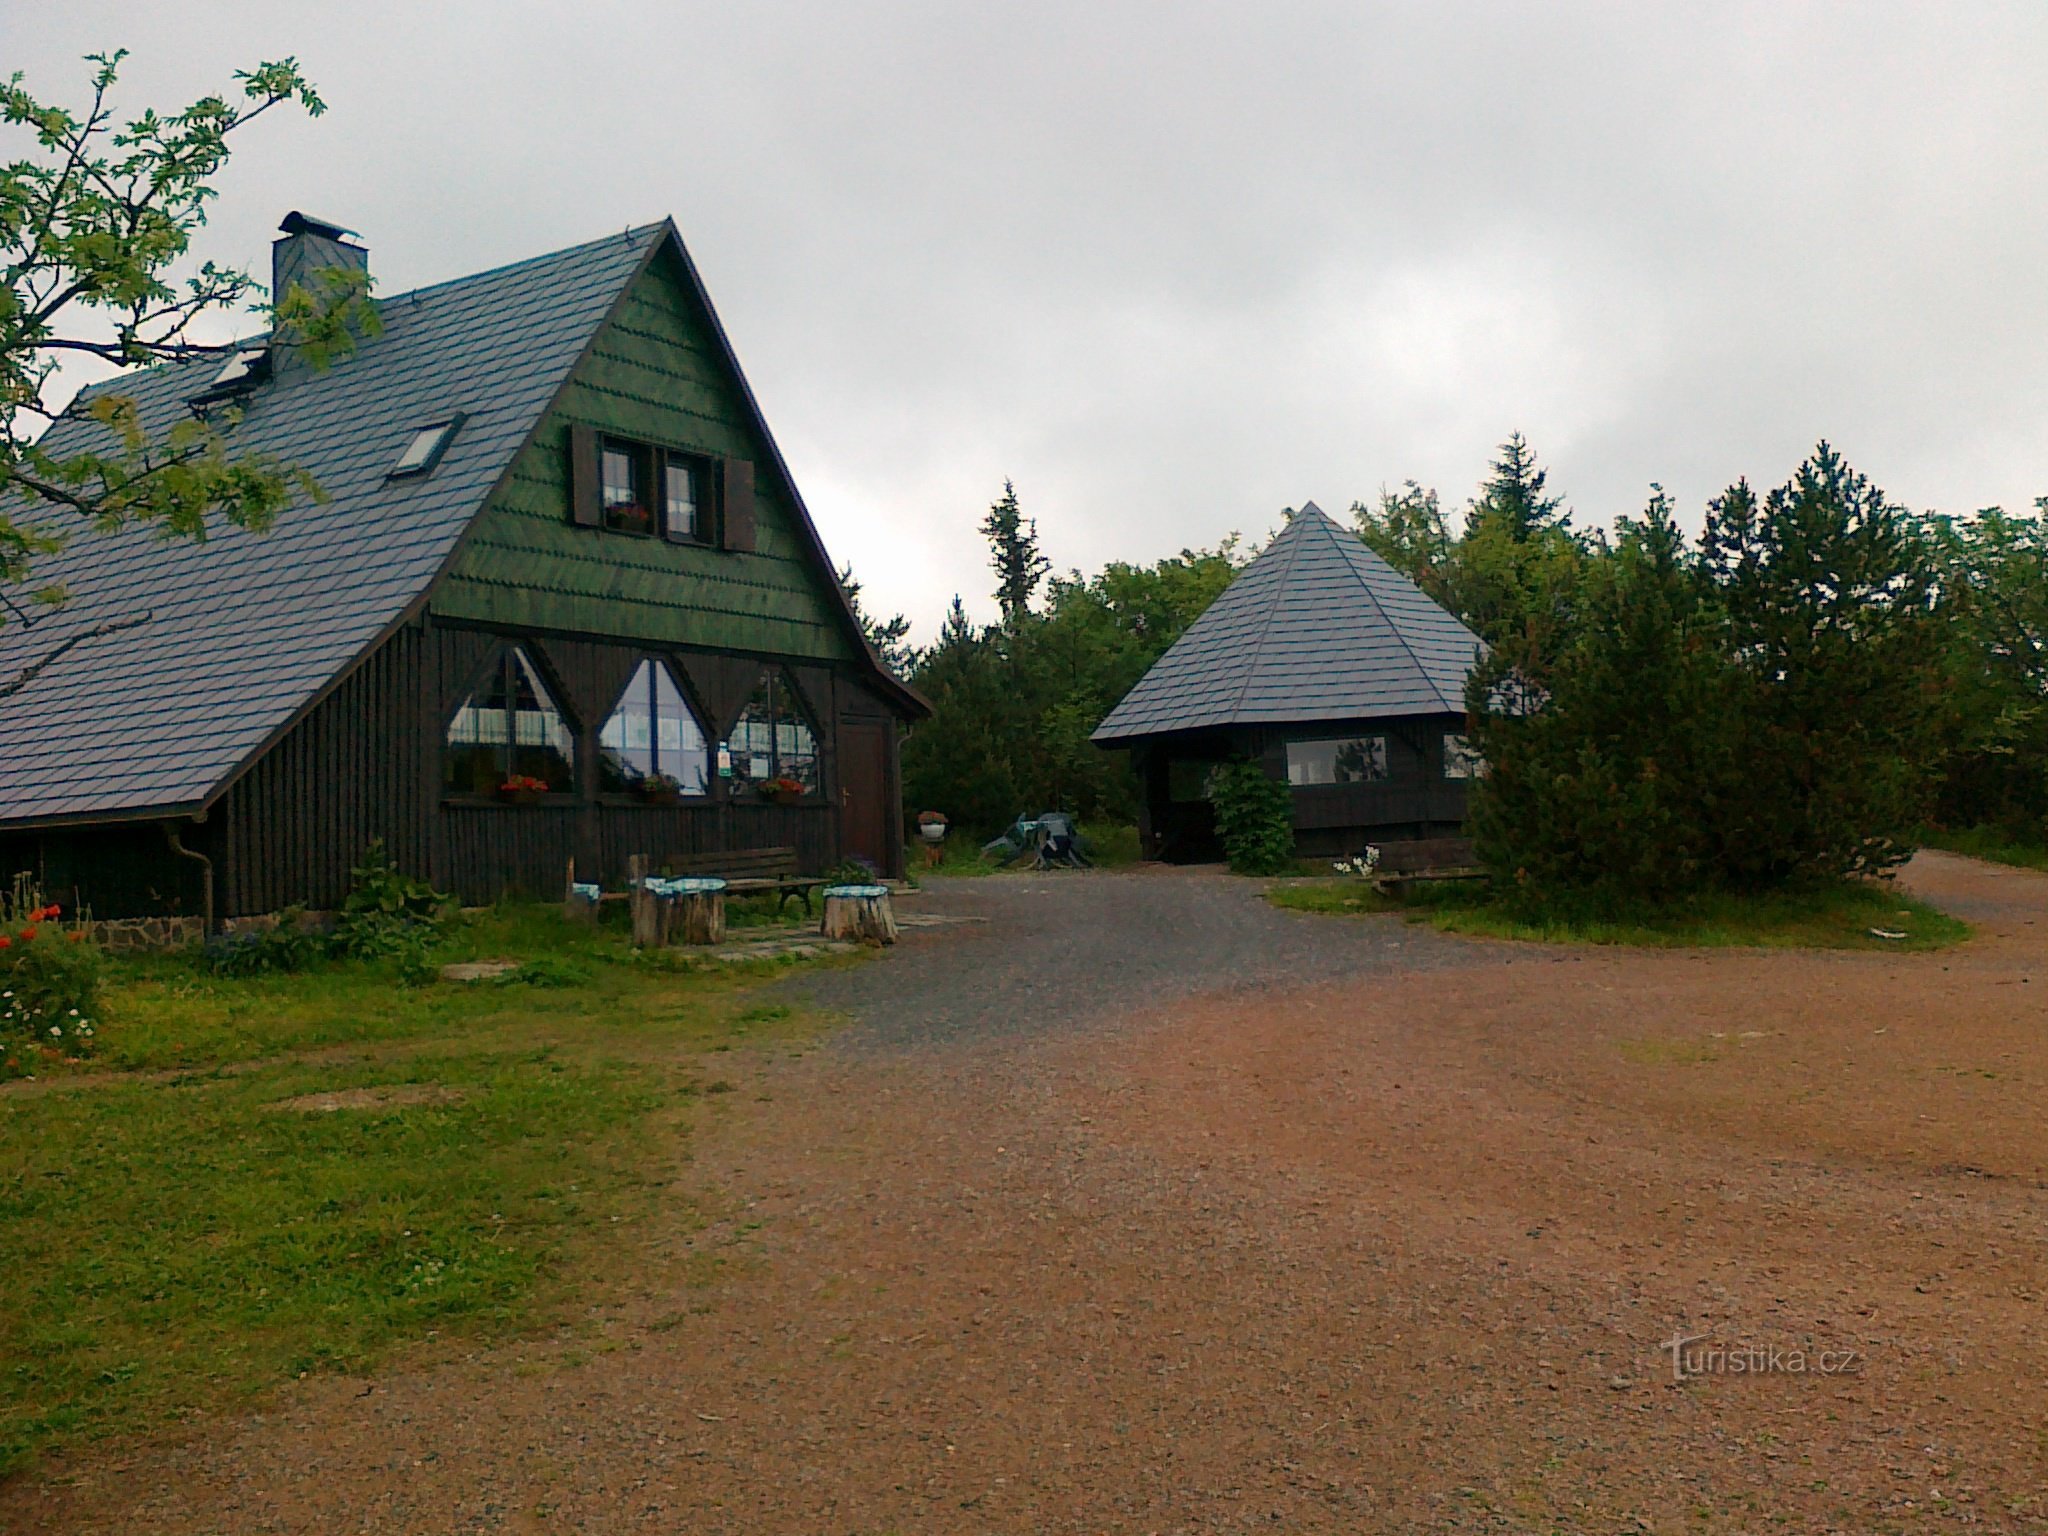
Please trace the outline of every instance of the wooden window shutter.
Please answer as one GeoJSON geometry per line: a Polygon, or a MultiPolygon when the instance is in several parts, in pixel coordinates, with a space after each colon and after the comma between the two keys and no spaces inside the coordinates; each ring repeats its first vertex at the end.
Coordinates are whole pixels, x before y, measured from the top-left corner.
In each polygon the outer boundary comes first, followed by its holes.
{"type": "Polygon", "coordinates": [[[721,517],[722,547],[728,550],[751,551],[756,550],[756,536],[753,477],[753,464],[749,461],[729,458],[721,461],[720,513],[721,517]]]}
{"type": "Polygon", "coordinates": [[[599,450],[598,435],[592,427],[572,424],[570,432],[571,521],[579,526],[598,527],[603,522],[599,482],[599,450]]]}

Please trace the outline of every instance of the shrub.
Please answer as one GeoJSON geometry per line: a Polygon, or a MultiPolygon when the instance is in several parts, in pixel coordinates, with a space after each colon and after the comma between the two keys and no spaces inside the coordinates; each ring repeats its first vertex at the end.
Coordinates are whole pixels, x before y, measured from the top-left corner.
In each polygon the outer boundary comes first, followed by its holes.
{"type": "Polygon", "coordinates": [[[843,860],[825,872],[824,878],[833,885],[847,884],[852,885],[879,883],[882,878],[878,867],[870,860],[862,856],[854,855],[843,860]]]}
{"type": "Polygon", "coordinates": [[[209,939],[202,952],[202,965],[217,976],[241,978],[267,974],[288,974],[303,971],[323,957],[325,948],[320,938],[303,928],[303,908],[293,907],[278,913],[274,928],[246,930],[209,939]]]}
{"type": "Polygon", "coordinates": [[[1208,795],[1215,812],[1216,827],[1233,871],[1241,874],[1268,875],[1290,871],[1294,858],[1291,793],[1286,783],[1269,777],[1256,761],[1242,760],[1218,766],[1209,777],[1208,795]]]}
{"type": "Polygon", "coordinates": [[[79,930],[64,931],[59,906],[47,904],[24,882],[17,882],[12,897],[0,897],[0,1079],[32,1071],[38,1059],[46,1053],[75,1056],[87,1054],[93,1046],[101,983],[101,956],[79,930]]]}
{"type": "Polygon", "coordinates": [[[333,953],[346,959],[380,959],[406,955],[407,950],[427,947],[439,934],[449,915],[452,899],[435,891],[429,883],[406,875],[392,863],[380,838],[370,844],[361,863],[351,870],[351,890],[338,917],[332,941],[333,953]]]}

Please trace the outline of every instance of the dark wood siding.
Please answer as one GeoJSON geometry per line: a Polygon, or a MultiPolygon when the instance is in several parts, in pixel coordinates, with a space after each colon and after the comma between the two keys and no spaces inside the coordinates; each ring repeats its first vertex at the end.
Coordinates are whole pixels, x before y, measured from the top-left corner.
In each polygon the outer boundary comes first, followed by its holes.
{"type": "Polygon", "coordinates": [[[1387,736],[1390,778],[1378,783],[1297,787],[1290,792],[1297,851],[1307,857],[1356,853],[1366,843],[1452,835],[1463,829],[1470,784],[1442,777],[1441,737],[1464,729],[1464,717],[1447,715],[1358,722],[1332,722],[1256,730],[1198,732],[1157,738],[1145,743],[1144,847],[1149,855],[1187,862],[1222,858],[1210,806],[1204,801],[1174,802],[1170,791],[1171,765],[1176,762],[1207,762],[1248,755],[1257,759],[1270,777],[1286,779],[1288,742],[1371,734],[1387,736]]]}
{"type": "Polygon", "coordinates": [[[377,838],[400,867],[419,875],[428,870],[427,813],[419,762],[426,748],[418,702],[425,650],[421,629],[408,625],[377,649],[226,792],[212,814],[222,827],[223,857],[217,872],[217,916],[265,914],[296,903],[327,910],[346,896],[350,869],[377,838]]]}
{"type": "Polygon", "coordinates": [[[184,847],[212,858],[217,856],[218,828],[181,820],[175,823],[156,821],[0,835],[0,887],[10,887],[17,873],[29,874],[46,899],[60,903],[70,913],[105,918],[203,915],[203,871],[197,862],[174,854],[165,834],[166,825],[175,825],[184,847]]]}

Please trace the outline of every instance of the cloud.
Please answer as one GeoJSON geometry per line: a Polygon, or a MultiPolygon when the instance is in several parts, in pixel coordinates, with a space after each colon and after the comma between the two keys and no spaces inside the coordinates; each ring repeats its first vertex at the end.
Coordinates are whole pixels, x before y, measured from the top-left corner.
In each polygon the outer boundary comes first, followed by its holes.
{"type": "Polygon", "coordinates": [[[266,122],[231,168],[207,253],[261,266],[276,217],[298,205],[361,228],[388,289],[439,279],[675,213],[832,547],[856,565],[871,603],[933,625],[954,591],[991,611],[978,516],[1011,475],[1061,567],[1150,557],[1272,524],[1281,506],[1312,498],[1333,509],[1411,476],[1462,502],[1507,432],[1525,430],[1586,522],[1633,510],[1660,479],[1690,515],[1738,473],[1775,482],[1824,434],[1902,500],[1957,509],[2048,493],[2038,424],[2048,417],[2048,287],[2038,279],[2048,232],[2048,12],[2035,3],[1969,6],[1050,3],[1027,7],[887,4],[214,5],[203,27],[172,11],[0,3],[15,66],[51,95],[81,79],[77,54],[116,43],[134,48],[130,101],[181,102],[258,58],[296,53],[334,105],[321,122],[266,122]]]}

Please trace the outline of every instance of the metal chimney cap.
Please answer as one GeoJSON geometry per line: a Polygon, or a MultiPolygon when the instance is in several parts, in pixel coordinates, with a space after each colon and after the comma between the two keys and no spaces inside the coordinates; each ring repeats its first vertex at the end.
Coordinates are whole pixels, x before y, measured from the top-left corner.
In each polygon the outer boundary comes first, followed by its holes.
{"type": "Polygon", "coordinates": [[[278,227],[283,232],[289,235],[309,234],[331,240],[340,241],[347,237],[360,238],[358,231],[316,217],[297,210],[289,212],[278,227]]]}

